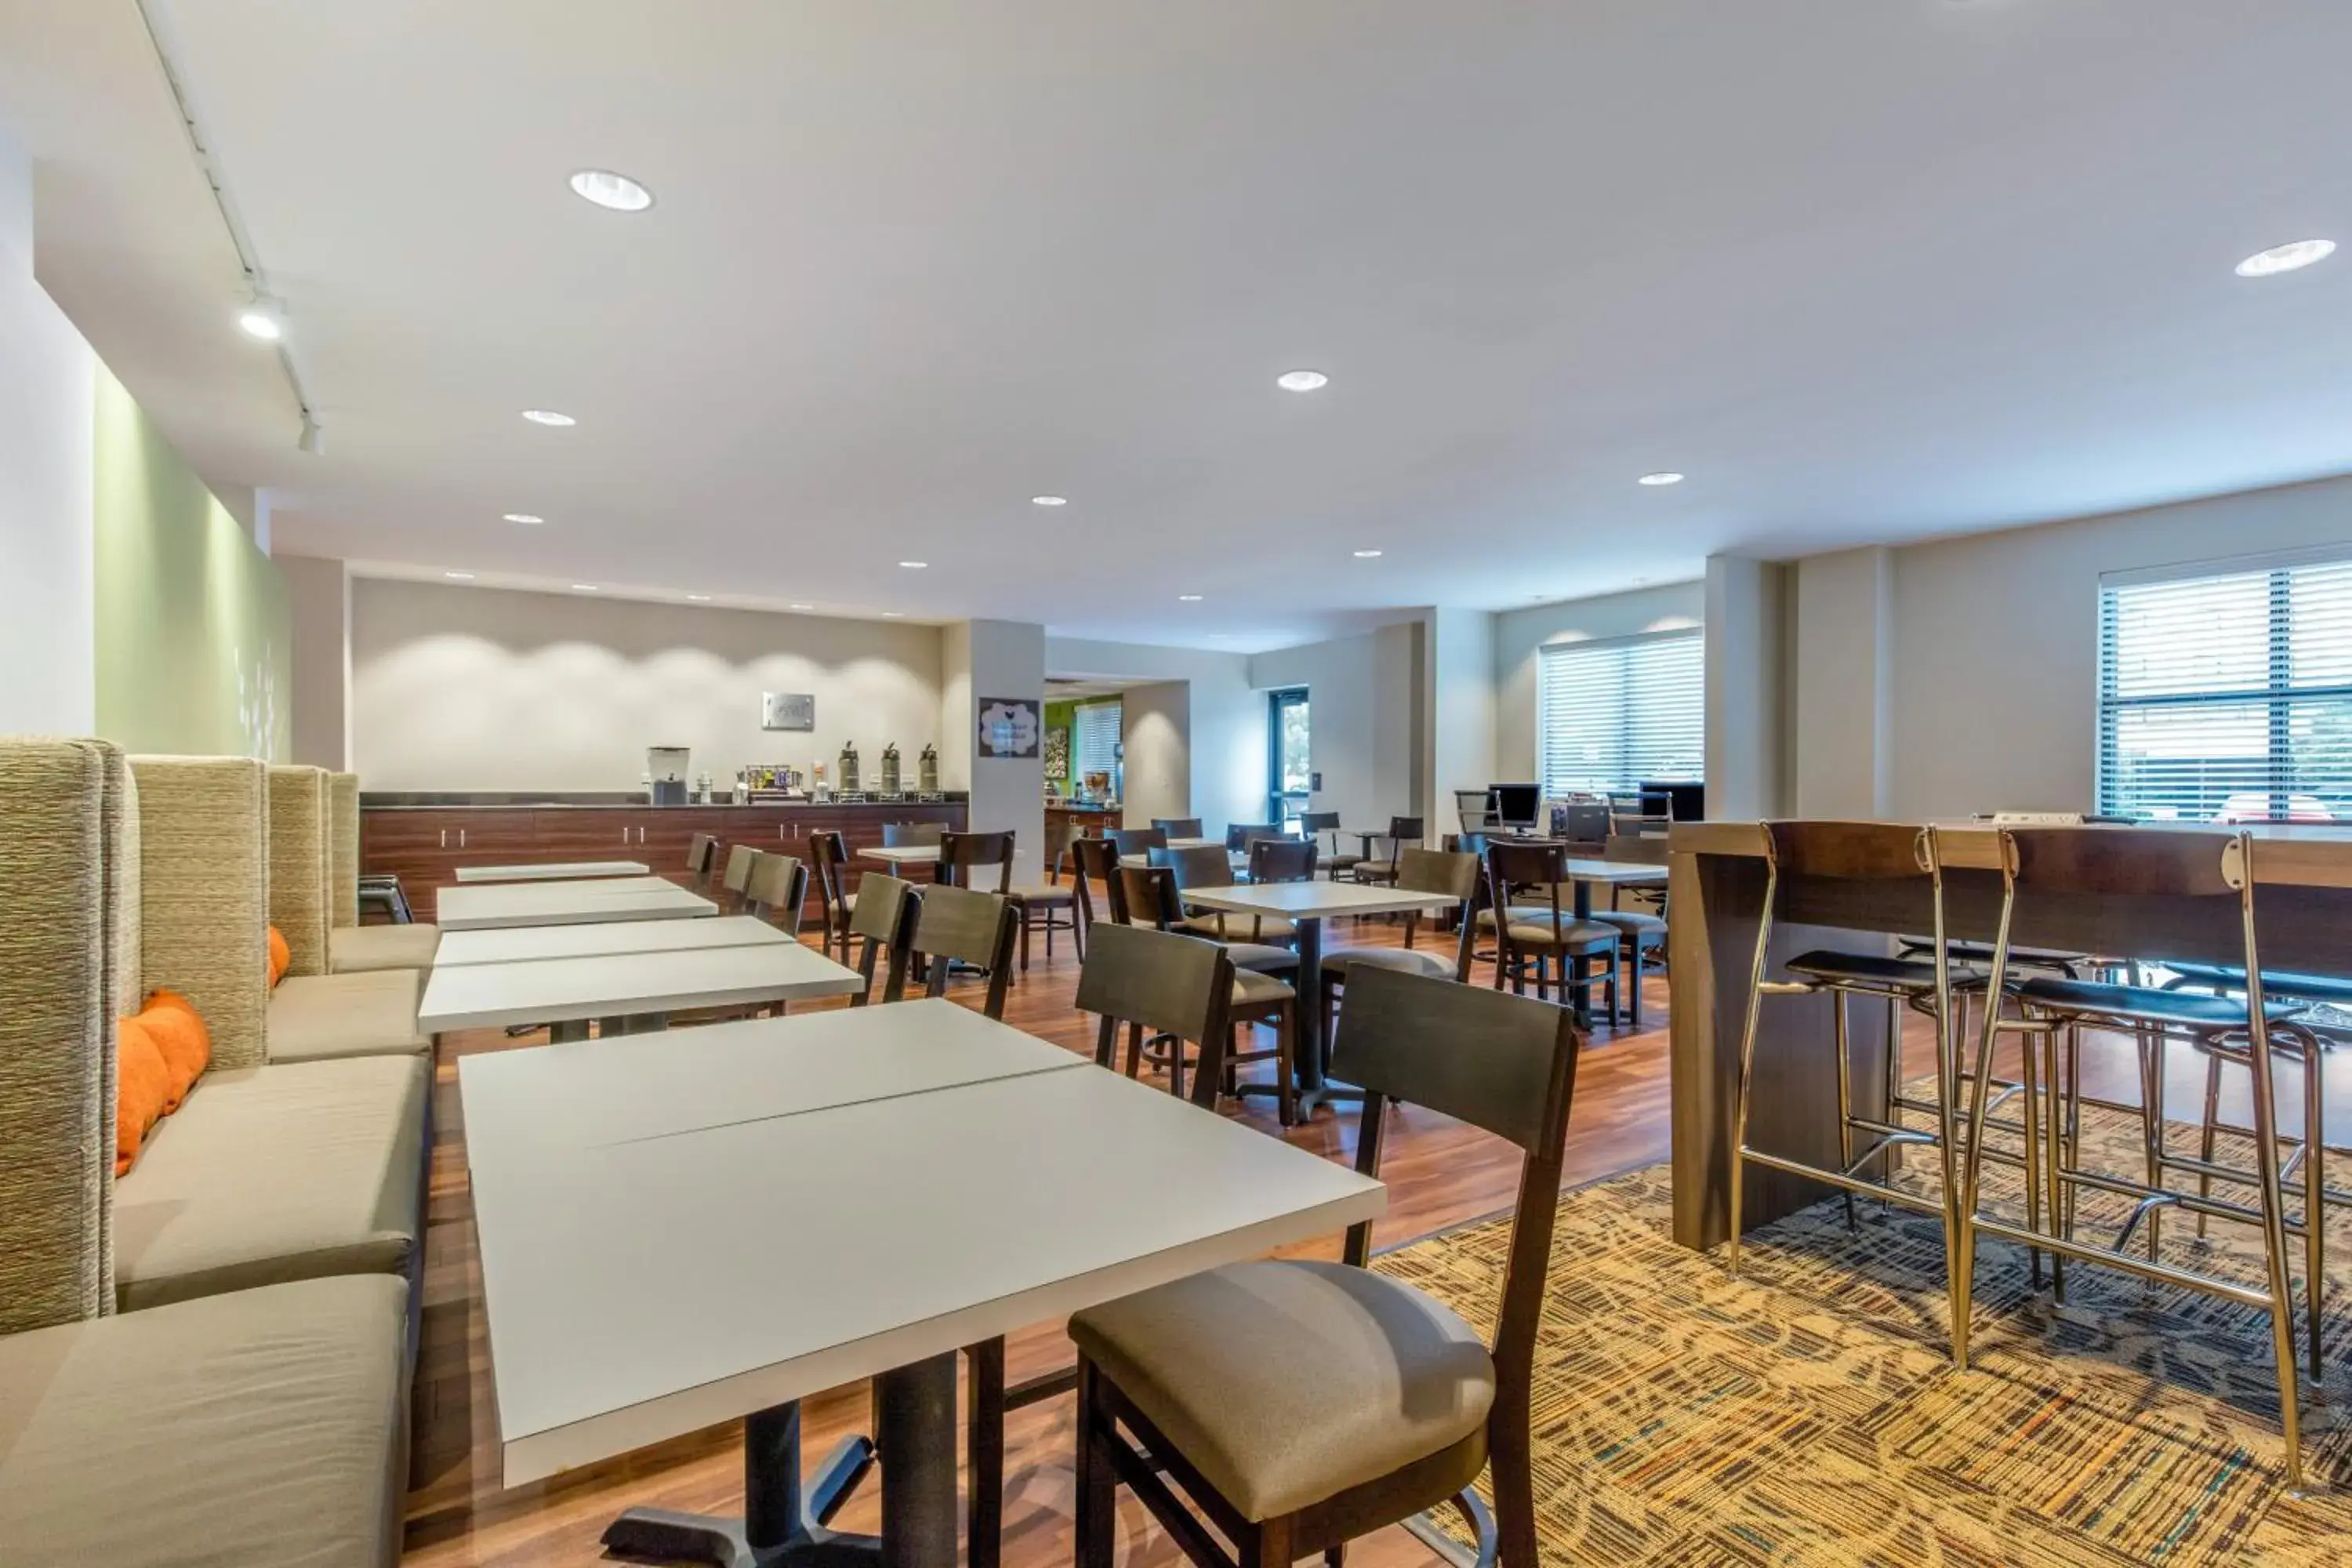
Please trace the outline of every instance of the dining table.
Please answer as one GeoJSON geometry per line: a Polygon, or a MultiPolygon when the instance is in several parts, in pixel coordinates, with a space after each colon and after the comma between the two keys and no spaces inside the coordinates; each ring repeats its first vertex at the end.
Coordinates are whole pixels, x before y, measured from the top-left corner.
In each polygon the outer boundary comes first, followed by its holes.
{"type": "Polygon", "coordinates": [[[444,932],[432,961],[436,968],[533,960],[580,958],[700,949],[790,944],[797,939],[790,932],[756,916],[738,915],[690,920],[625,920],[588,923],[480,929],[444,932]]]}
{"type": "MultiPolygon", "coordinates": [[[[514,1488],[742,1418],[745,1512],[726,1518],[634,1507],[611,1522],[603,1542],[624,1557],[730,1564],[953,1568],[958,1562],[957,1355],[1032,1324],[1377,1217],[1386,1204],[1381,1184],[944,1000],[925,1000],[586,1042],[570,1048],[471,1054],[457,1063],[502,1479],[514,1488]],[[799,1401],[870,1377],[875,1431],[843,1443],[803,1486],[799,1401]],[[879,1458],[881,1534],[848,1535],[826,1525],[844,1494],[879,1458]],[[1182,1187],[1184,1202],[1139,1204],[1107,1170],[1147,1171],[1182,1187]]],[[[973,1494],[973,1562],[994,1562],[996,1497],[973,1494]]]]}
{"type": "Polygon", "coordinates": [[[517,960],[436,967],[427,974],[418,1009],[418,1030],[434,1035],[454,1030],[547,1026],[556,1044],[583,1039],[593,1019],[606,1036],[667,1030],[670,1013],[689,1009],[751,1006],[863,993],[867,984],[861,973],[796,941],[772,943],[517,960]]]}
{"type": "Polygon", "coordinates": [[[606,860],[523,864],[467,866],[457,868],[454,875],[459,883],[494,883],[595,879],[649,875],[650,868],[646,863],[633,860],[606,860]]]}
{"type": "Polygon", "coordinates": [[[716,915],[717,903],[658,876],[446,886],[437,890],[436,923],[445,932],[516,927],[608,922],[619,921],[694,919],[716,915]]]}

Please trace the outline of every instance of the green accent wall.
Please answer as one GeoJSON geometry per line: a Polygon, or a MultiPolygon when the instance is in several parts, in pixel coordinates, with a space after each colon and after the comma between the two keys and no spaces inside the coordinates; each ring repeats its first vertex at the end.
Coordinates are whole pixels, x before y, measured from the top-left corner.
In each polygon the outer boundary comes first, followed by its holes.
{"type": "Polygon", "coordinates": [[[282,762],[290,748],[291,616],[281,574],[113,376],[101,366],[97,372],[93,433],[96,710],[98,733],[136,752],[252,755],[282,762]]]}

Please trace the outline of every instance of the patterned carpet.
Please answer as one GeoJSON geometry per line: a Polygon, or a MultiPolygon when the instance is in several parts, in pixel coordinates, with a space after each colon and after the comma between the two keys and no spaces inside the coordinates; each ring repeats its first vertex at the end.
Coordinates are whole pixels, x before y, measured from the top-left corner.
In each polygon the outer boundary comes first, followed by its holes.
{"type": "MultiPolygon", "coordinates": [[[[2330,1226],[2326,1398],[2305,1400],[2307,1497],[2290,1497],[2276,1482],[2282,1443],[2266,1319],[2231,1304],[2081,1265],[2070,1269],[2067,1305],[2031,1291],[2024,1253],[1998,1242],[1980,1243],[1973,1370],[1950,1371],[1940,1226],[1934,1219],[1864,1203],[1852,1233],[1834,1200],[1755,1233],[1736,1281],[1722,1263],[1672,1244],[1667,1170],[1663,1165],[1567,1195],[1560,1212],[1535,1377],[1536,1487],[1546,1561],[1557,1564],[2015,1564],[2051,1568],[2121,1563],[2312,1565],[2352,1563],[2352,1222],[2330,1226]]],[[[1488,1331],[1509,1229],[1498,1217],[1384,1254],[1376,1266],[1445,1299],[1488,1331]]],[[[2164,1233],[2166,1260],[2260,1279],[2252,1229],[2215,1223],[2210,1245],[2177,1216],[2164,1233]]],[[[2123,1173],[2138,1165],[2137,1120],[2092,1111],[2084,1163],[2123,1173]]],[[[2107,1215],[2084,1200],[2081,1235],[2107,1215]]],[[[2021,1191],[2010,1183],[1992,1206],[2013,1209],[2021,1191]]]]}

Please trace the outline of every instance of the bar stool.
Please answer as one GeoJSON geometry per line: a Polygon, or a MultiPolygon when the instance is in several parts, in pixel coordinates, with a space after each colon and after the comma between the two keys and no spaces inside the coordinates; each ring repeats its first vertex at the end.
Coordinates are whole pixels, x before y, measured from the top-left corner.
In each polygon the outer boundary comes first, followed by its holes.
{"type": "MultiPolygon", "coordinates": [[[[1988,1005],[1979,1042],[1956,1252],[1955,1357],[1964,1367],[1972,1302],[1975,1237],[1989,1235],[2262,1310],[2270,1318],[2286,1451],[2284,1483],[2292,1490],[2302,1486],[2299,1397],[2287,1247],[2288,1231],[2317,1227],[2325,1215],[2310,1213],[2307,1226],[2290,1226],[2284,1213],[2272,1063],[2271,1030],[2304,1009],[2304,1004],[2268,1001],[2256,950],[2254,842],[2251,835],[2144,829],[2004,827],[1997,830],[2002,892],[1990,986],[2017,1004],[2015,1013],[1988,1005]],[[2117,921],[2154,917],[2171,927],[2202,921],[2218,931],[2235,927],[2249,983],[2241,1001],[2126,984],[2037,976],[2007,984],[2011,931],[2021,891],[2029,904],[2042,897],[2094,898],[2155,906],[2146,912],[2116,909],[2117,921]],[[2185,1037],[2199,1049],[2233,1048],[2252,1069],[2255,1169],[2248,1173],[2169,1154],[2161,1148],[2161,1071],[2150,1062],[2167,1039],[2185,1037]],[[2046,1123],[2039,1143],[2049,1201],[2021,1226],[1982,1212],[1979,1199],[1987,1079],[1996,1045],[2002,1034],[2016,1034],[2050,1091],[2039,1109],[2029,1097],[2025,1113],[2046,1123]],[[2132,1032],[2140,1045],[2143,1082],[2158,1085],[2142,1110],[2147,1178],[2144,1184],[2078,1167],[2080,1033],[2085,1026],[2132,1032]],[[2260,1289],[2161,1261],[2153,1218],[2168,1206],[2255,1225],[2264,1238],[2265,1285],[2260,1289]],[[2082,1242],[2074,1236],[2074,1193],[2084,1186],[2135,1200],[2131,1213],[2112,1242],[2082,1242]],[[2256,1207],[2168,1187],[2165,1174],[2177,1168],[2243,1183],[2260,1194],[2256,1207]],[[2149,1257],[2143,1258],[2124,1250],[2145,1221],[2149,1223],[2149,1257]]],[[[2336,855],[2352,872],[2352,853],[2337,846],[2298,844],[2297,851],[2336,855]]],[[[2312,1280],[2312,1349],[2317,1357],[2319,1280],[2312,1280]]],[[[2316,1066],[2316,1050],[2303,1056],[2307,1068],[2316,1066]]]]}
{"type": "Polygon", "coordinates": [[[1954,992],[1961,983],[1982,984],[1980,975],[1955,976],[1946,943],[1941,867],[1932,830],[1895,824],[1789,821],[1761,824],[1766,879],[1741,1042],[1729,1180],[1729,1271],[1739,1273],[1744,1167],[1752,1163],[1841,1188],[1850,1226],[1857,1193],[1944,1219],[1948,1296],[1955,1286],[1951,1240],[1957,1233],[1955,1038],[1950,1026],[1954,992]],[[1747,1131],[1753,1094],[1753,1058],[1762,1003],[1767,996],[1827,996],[1836,1083],[1839,1164],[1834,1170],[1749,1145],[1747,1131]],[[1827,949],[1809,951],[1785,963],[1789,979],[1768,978],[1773,927],[1790,879],[1803,878],[1883,884],[1887,901],[1930,913],[1937,948],[1933,961],[1827,949]],[[1900,1030],[1890,1030],[1878,1115],[1857,1116],[1853,1100],[1849,998],[1877,999],[1927,1015],[1936,1028],[1937,1095],[1933,1132],[1905,1124],[1896,1098],[1900,1067],[1900,1030]],[[1891,1152],[1911,1145],[1935,1148],[1940,1156],[1940,1183],[1933,1198],[1891,1182],[1891,1152]],[[1879,1175],[1864,1173],[1874,1162],[1882,1162],[1879,1175]],[[1856,1132],[1872,1140],[1858,1153],[1856,1132]]]}

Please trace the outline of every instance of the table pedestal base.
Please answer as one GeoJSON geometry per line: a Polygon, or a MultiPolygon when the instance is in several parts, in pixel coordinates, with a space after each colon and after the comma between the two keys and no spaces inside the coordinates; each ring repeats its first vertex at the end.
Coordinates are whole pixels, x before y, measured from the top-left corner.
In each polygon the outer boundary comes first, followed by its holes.
{"type": "Polygon", "coordinates": [[[956,1362],[951,1352],[882,1374],[873,1383],[878,1444],[856,1436],[836,1446],[804,1494],[800,1469],[800,1409],[796,1402],[756,1413],[745,1420],[745,1515],[738,1520],[640,1507],[625,1511],[603,1532],[602,1544],[616,1556],[658,1563],[689,1563],[736,1568],[954,1568],[957,1560],[956,1362]],[[825,1524],[879,1458],[883,1468],[883,1533],[880,1537],[830,1531],[825,1524]]]}

